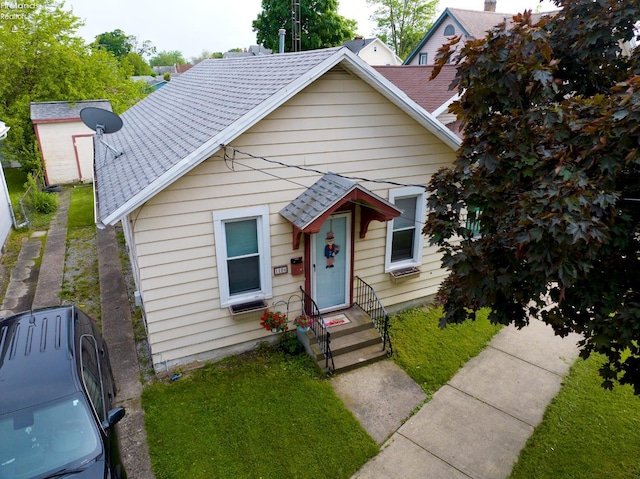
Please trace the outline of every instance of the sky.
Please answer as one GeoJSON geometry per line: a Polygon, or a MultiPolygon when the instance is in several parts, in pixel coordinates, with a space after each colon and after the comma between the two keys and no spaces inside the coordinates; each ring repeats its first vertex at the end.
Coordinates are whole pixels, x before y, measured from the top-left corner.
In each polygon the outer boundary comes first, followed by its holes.
{"type": "MultiPolygon", "coordinates": [[[[130,35],[135,35],[139,41],[149,40],[159,51],[180,50],[186,60],[200,55],[204,49],[213,52],[225,52],[234,48],[246,48],[256,43],[255,34],[252,30],[252,22],[261,11],[261,0],[93,0],[66,0],[65,6],[84,21],[86,25],[77,32],[88,42],[92,42],[98,34],[119,29],[130,35]]],[[[367,0],[339,0],[339,15],[358,21],[357,33],[371,38],[375,25],[369,19],[374,8],[367,7],[367,0]]],[[[536,10],[539,4],[542,11],[549,11],[556,7],[548,0],[541,3],[537,0],[497,0],[497,11],[503,13],[515,13],[528,9],[536,10]]],[[[484,0],[439,0],[438,16],[446,7],[483,10],[484,0]]]]}

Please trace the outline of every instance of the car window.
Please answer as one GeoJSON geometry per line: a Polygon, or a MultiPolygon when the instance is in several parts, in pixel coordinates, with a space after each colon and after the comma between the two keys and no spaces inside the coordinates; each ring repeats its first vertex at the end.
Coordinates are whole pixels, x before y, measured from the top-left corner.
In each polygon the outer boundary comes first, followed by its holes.
{"type": "Polygon", "coordinates": [[[86,390],[92,403],[93,407],[101,422],[106,420],[106,413],[104,401],[104,393],[101,378],[100,364],[98,356],[97,344],[95,338],[89,335],[83,335],[81,338],[81,361],[83,382],[86,390]]]}
{"type": "Polygon", "coordinates": [[[102,448],[95,424],[86,405],[86,400],[80,395],[74,395],[55,402],[48,402],[38,406],[17,411],[0,417],[0,479],[38,477],[65,467],[81,467],[102,453],[102,448]]]}

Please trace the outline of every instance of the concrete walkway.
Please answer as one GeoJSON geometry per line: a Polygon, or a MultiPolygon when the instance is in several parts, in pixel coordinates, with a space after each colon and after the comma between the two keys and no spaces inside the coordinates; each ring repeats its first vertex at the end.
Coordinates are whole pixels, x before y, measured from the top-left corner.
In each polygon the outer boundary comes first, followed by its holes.
{"type": "Polygon", "coordinates": [[[114,227],[108,227],[102,230],[97,229],[97,242],[103,334],[109,346],[109,351],[115,380],[118,390],[115,403],[126,408],[126,415],[118,425],[119,436],[124,465],[129,479],[154,479],[151,467],[144,424],[144,413],[141,406],[142,386],[140,380],[140,372],[126,284],[122,268],[114,227]]]}
{"type": "MultiPolygon", "coordinates": [[[[535,427],[541,422],[547,406],[560,390],[563,378],[578,355],[577,341],[581,338],[574,334],[566,338],[556,337],[550,327],[539,321],[532,321],[529,326],[521,330],[511,326],[505,328],[493,338],[488,348],[471,360],[414,415],[398,428],[384,444],[380,453],[352,477],[360,479],[419,479],[503,479],[508,477],[519,454],[535,427]]],[[[350,381],[354,383],[371,381],[365,368],[354,372],[350,381]]],[[[371,435],[377,427],[359,418],[371,435]]],[[[371,408],[373,398],[366,398],[371,408]]]]}

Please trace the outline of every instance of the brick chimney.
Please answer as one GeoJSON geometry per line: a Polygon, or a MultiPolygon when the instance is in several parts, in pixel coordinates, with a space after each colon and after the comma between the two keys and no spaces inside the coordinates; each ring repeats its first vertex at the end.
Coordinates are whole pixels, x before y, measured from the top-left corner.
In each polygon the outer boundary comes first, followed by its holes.
{"type": "Polygon", "coordinates": [[[496,6],[497,0],[485,0],[484,3],[484,11],[491,12],[495,12],[496,10],[496,6]]]}

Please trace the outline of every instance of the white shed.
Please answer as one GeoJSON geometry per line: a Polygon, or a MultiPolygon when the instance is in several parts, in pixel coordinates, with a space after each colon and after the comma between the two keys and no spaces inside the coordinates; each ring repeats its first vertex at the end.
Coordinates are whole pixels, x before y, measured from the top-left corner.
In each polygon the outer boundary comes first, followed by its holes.
{"type": "Polygon", "coordinates": [[[80,118],[80,111],[86,107],[95,107],[111,111],[111,103],[107,100],[72,101],[31,102],[31,119],[33,123],[38,144],[41,153],[46,183],[50,185],[93,181],[93,136],[94,132],[83,124],[80,118]]]}

